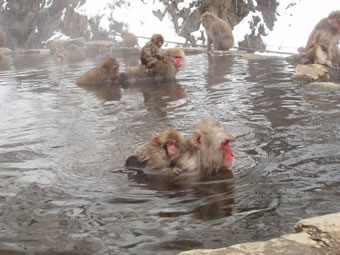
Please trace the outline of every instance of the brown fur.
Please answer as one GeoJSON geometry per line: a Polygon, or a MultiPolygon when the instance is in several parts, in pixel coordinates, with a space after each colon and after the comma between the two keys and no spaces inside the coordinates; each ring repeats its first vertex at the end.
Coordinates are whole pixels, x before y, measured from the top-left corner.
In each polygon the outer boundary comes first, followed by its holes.
{"type": "Polygon", "coordinates": [[[160,132],[153,135],[152,141],[146,143],[139,147],[135,152],[136,158],[137,156],[138,161],[142,162],[146,162],[146,168],[151,170],[155,170],[172,175],[177,175],[181,171],[177,168],[171,167],[172,162],[178,155],[178,150],[175,155],[169,156],[165,148],[167,141],[175,141],[177,145],[180,149],[184,140],[181,134],[176,130],[172,128],[168,128],[160,132]]]}
{"type": "Polygon", "coordinates": [[[223,152],[221,149],[221,143],[226,140],[231,141],[233,138],[224,127],[217,122],[213,120],[203,120],[197,124],[193,126],[192,135],[192,139],[186,139],[185,143],[182,147],[180,153],[180,157],[176,160],[175,165],[183,170],[185,170],[197,174],[207,175],[211,174],[215,171],[222,167],[224,162],[223,157],[223,152]]]}
{"type": "Polygon", "coordinates": [[[98,84],[109,80],[113,80],[119,77],[119,63],[113,58],[106,58],[100,62],[97,66],[91,69],[79,77],[76,81],[77,85],[86,84],[98,84]]]}
{"type": "Polygon", "coordinates": [[[183,62],[184,62],[185,56],[184,52],[179,48],[172,48],[165,50],[161,55],[160,59],[155,65],[154,69],[155,77],[158,78],[168,79],[171,78],[175,78],[176,73],[178,72],[181,67],[176,66],[176,64],[173,58],[173,57],[177,56],[181,57],[183,62]]]}
{"type": "Polygon", "coordinates": [[[211,44],[213,44],[215,50],[228,50],[233,47],[234,43],[234,40],[231,27],[229,24],[212,13],[208,12],[205,12],[201,17],[202,24],[206,31],[208,39],[208,50],[211,50],[211,44]]]}
{"type": "Polygon", "coordinates": [[[142,65],[144,65],[148,68],[152,68],[156,63],[158,60],[160,56],[160,49],[164,42],[164,39],[162,35],[158,34],[154,34],[151,38],[152,39],[148,42],[146,44],[142,49],[140,58],[142,65]]]}
{"type": "Polygon", "coordinates": [[[132,33],[126,31],[122,31],[121,34],[121,36],[123,40],[123,45],[126,47],[136,47],[134,46],[138,45],[138,40],[136,36],[132,33]]]}
{"type": "Polygon", "coordinates": [[[339,49],[337,45],[340,38],[340,10],[337,10],[330,13],[328,17],[320,20],[313,30],[309,36],[306,47],[306,51],[308,58],[308,63],[313,64],[322,64],[331,67],[339,66],[340,62],[340,56],[339,49]]]}
{"type": "Polygon", "coordinates": [[[78,45],[74,44],[71,44],[66,47],[66,57],[67,61],[71,62],[75,62],[82,61],[86,59],[86,56],[84,52],[78,45]]]}
{"type": "Polygon", "coordinates": [[[0,47],[5,47],[7,42],[7,37],[5,32],[1,29],[0,30],[0,47]]]}
{"type": "Polygon", "coordinates": [[[184,63],[185,57],[184,51],[179,48],[171,48],[164,51],[160,56],[158,61],[156,62],[154,67],[150,69],[143,65],[136,66],[128,68],[127,75],[128,78],[137,79],[145,79],[149,78],[164,79],[168,79],[175,78],[176,74],[181,67],[177,67],[173,57],[177,56],[181,57],[181,58],[184,63]]]}

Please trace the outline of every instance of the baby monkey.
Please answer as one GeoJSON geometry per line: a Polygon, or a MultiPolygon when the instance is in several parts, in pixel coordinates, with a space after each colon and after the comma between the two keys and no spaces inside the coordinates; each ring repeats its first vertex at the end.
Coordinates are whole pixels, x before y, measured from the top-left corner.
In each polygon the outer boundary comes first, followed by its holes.
{"type": "Polygon", "coordinates": [[[182,171],[182,170],[174,166],[173,162],[179,155],[179,150],[181,146],[184,142],[184,139],[180,133],[176,130],[172,128],[167,128],[162,131],[158,133],[154,133],[150,141],[142,145],[136,150],[134,155],[128,158],[125,165],[128,167],[132,165],[136,166],[137,165],[142,167],[148,170],[160,172],[166,175],[179,175],[182,171]]]}

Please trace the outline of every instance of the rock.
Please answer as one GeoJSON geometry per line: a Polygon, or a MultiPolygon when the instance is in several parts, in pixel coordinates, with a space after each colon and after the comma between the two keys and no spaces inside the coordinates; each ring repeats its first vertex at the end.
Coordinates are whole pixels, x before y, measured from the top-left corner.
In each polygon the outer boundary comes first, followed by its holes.
{"type": "Polygon", "coordinates": [[[328,69],[326,66],[317,64],[312,64],[310,65],[297,65],[296,70],[296,72],[292,75],[292,79],[299,81],[305,81],[309,82],[314,81],[329,81],[330,77],[328,69]]]}
{"type": "Polygon", "coordinates": [[[200,249],[182,252],[177,255],[248,255],[252,254],[273,255],[299,255],[303,254],[314,255],[324,255],[339,254],[340,240],[340,213],[331,214],[307,219],[298,222],[294,227],[294,231],[298,233],[284,235],[279,238],[272,239],[268,241],[246,243],[233,245],[225,248],[217,249],[200,249]]]}
{"type": "Polygon", "coordinates": [[[306,87],[313,90],[318,91],[331,90],[329,91],[340,89],[340,84],[331,82],[312,82],[307,84],[306,87]]]}

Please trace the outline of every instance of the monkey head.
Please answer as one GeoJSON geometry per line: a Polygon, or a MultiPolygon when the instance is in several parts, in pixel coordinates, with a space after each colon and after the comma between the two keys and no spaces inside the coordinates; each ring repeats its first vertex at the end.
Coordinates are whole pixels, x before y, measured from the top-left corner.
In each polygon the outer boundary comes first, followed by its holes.
{"type": "Polygon", "coordinates": [[[101,62],[99,66],[106,76],[107,76],[112,80],[113,80],[119,77],[120,73],[119,72],[119,63],[115,60],[117,59],[111,58],[106,58],[101,62]]]}
{"type": "Polygon", "coordinates": [[[176,130],[172,128],[166,128],[165,130],[159,133],[154,133],[152,137],[152,144],[162,147],[166,152],[167,155],[170,156],[176,155],[179,149],[179,148],[184,141],[184,139],[180,133],[176,130]]]}
{"type": "Polygon", "coordinates": [[[339,34],[340,32],[340,10],[336,10],[338,11],[334,11],[329,14],[328,19],[330,23],[330,25],[336,29],[339,34]]]}
{"type": "Polygon", "coordinates": [[[213,14],[209,12],[204,12],[206,13],[202,14],[201,19],[202,24],[204,28],[208,28],[212,22],[213,22],[215,18],[214,14],[213,14]]]}
{"type": "Polygon", "coordinates": [[[159,48],[161,48],[164,42],[164,39],[162,35],[160,34],[155,34],[153,35],[152,35],[151,39],[152,43],[158,47],[159,48]]]}
{"type": "Polygon", "coordinates": [[[231,149],[229,145],[230,142],[233,138],[224,127],[217,122],[213,120],[202,120],[201,122],[193,126],[193,144],[200,150],[201,164],[203,164],[200,168],[209,172],[219,168],[224,167],[231,168],[233,164],[234,156],[231,149]]]}
{"type": "Polygon", "coordinates": [[[170,59],[175,65],[177,70],[183,66],[185,58],[185,55],[183,51],[179,48],[169,48],[171,49],[167,49],[163,54],[163,57],[166,58],[170,59]]]}

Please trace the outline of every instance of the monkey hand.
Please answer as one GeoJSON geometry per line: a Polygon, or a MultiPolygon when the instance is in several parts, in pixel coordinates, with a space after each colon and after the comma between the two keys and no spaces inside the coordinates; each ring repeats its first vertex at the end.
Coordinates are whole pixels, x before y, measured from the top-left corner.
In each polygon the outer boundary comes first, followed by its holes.
{"type": "Polygon", "coordinates": [[[183,171],[184,170],[177,167],[174,167],[172,170],[172,171],[176,177],[177,176],[180,175],[183,171]]]}

